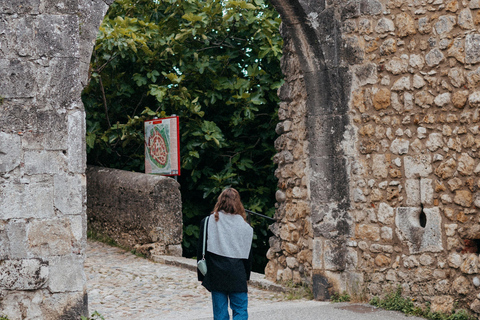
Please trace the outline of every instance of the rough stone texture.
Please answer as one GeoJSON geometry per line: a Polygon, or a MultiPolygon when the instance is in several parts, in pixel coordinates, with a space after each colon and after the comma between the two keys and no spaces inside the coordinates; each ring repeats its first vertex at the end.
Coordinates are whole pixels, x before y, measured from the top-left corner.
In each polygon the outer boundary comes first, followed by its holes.
{"type": "Polygon", "coordinates": [[[438,252],[443,250],[441,224],[441,217],[438,208],[425,208],[399,207],[396,212],[395,223],[397,227],[397,234],[400,239],[407,242],[411,254],[426,252],[438,252]],[[420,215],[423,212],[426,216],[426,226],[421,226],[420,215]]]}
{"type": "Polygon", "coordinates": [[[182,231],[183,227],[182,220],[181,199],[179,185],[174,179],[162,176],[146,174],[92,166],[87,168],[87,192],[89,196],[87,202],[87,212],[89,229],[109,237],[124,247],[136,250],[149,256],[166,254],[181,255],[178,249],[182,242],[182,231]]]}
{"type": "Polygon", "coordinates": [[[271,229],[277,234],[273,243],[281,249],[269,255],[271,279],[283,280],[286,270],[295,265],[291,257],[303,262],[298,253],[310,250],[312,258],[311,270],[299,264],[299,270],[312,271],[305,275],[306,283],[311,279],[317,299],[327,298],[332,291],[342,292],[347,286],[344,281],[348,270],[362,275],[362,286],[369,296],[383,294],[386,285],[402,285],[404,292],[420,303],[430,302],[436,310],[450,310],[454,301],[478,313],[480,288],[466,284],[478,275],[478,261],[467,253],[478,254],[479,249],[465,239],[480,239],[479,217],[476,209],[480,206],[478,193],[480,168],[479,162],[480,80],[479,30],[480,2],[476,1],[381,1],[379,11],[362,11],[368,1],[320,1],[307,5],[293,1],[277,0],[275,4],[284,19],[284,32],[286,51],[282,65],[287,82],[279,92],[282,101],[279,114],[281,120],[306,125],[307,150],[302,142],[285,136],[279,154],[297,144],[305,153],[293,161],[305,161],[307,175],[296,171],[294,175],[285,174],[290,168],[278,161],[279,188],[284,195],[277,205],[277,217],[282,220],[271,229]],[[310,208],[304,218],[291,219],[295,202],[300,200],[310,208]],[[313,245],[298,251],[285,249],[306,243],[304,234],[310,234],[313,227],[313,245]],[[351,75],[351,82],[333,81],[344,79],[338,66],[345,67],[351,75]],[[307,192],[302,199],[293,197],[295,188],[305,186],[307,192]],[[337,126],[330,126],[326,118],[333,108],[337,126]],[[338,188],[342,180],[349,181],[349,194],[338,188]],[[302,21],[313,13],[317,19],[304,26],[302,21]],[[333,36],[336,24],[340,24],[341,40],[333,36]],[[332,59],[331,52],[340,46],[336,59],[332,59]],[[324,79],[334,83],[337,89],[331,89],[324,79]],[[323,37],[328,25],[331,37],[323,37]],[[348,167],[346,177],[342,171],[344,164],[348,167]],[[337,71],[338,78],[330,78],[337,71]]]}
{"type": "MultiPolygon", "coordinates": [[[[269,279],[311,282],[316,299],[327,299],[333,291],[364,292],[369,296],[383,294],[387,285],[402,285],[404,292],[421,303],[431,302],[434,307],[457,301],[459,305],[479,314],[478,285],[478,262],[470,256],[478,253],[478,248],[465,240],[480,239],[477,209],[478,175],[480,104],[480,34],[478,29],[480,5],[478,1],[414,1],[386,0],[318,1],[272,0],[283,18],[282,31],[285,43],[282,65],[286,80],[280,91],[279,121],[276,160],[278,184],[276,222],[271,228],[273,234],[266,273],[269,279]]],[[[56,1],[0,1],[0,94],[3,98],[0,121],[0,257],[11,266],[8,283],[14,290],[1,289],[0,310],[12,319],[18,319],[18,305],[23,305],[33,318],[62,319],[86,315],[86,298],[81,268],[85,239],[85,124],[80,93],[86,82],[91,50],[98,26],[111,0],[80,0],[61,5],[56,1]],[[44,311],[37,301],[54,301],[55,311],[44,311]],[[29,272],[36,268],[44,276],[30,280],[29,272]],[[68,283],[74,291],[64,292],[68,283]],[[49,236],[45,230],[59,232],[49,236]],[[35,266],[39,260],[48,264],[35,266]]]]}
{"type": "Polygon", "coordinates": [[[35,0],[10,1],[0,0],[0,217],[0,314],[12,319],[76,319],[88,315],[86,281],[83,271],[83,263],[85,258],[86,226],[85,139],[85,116],[80,96],[87,79],[89,63],[98,28],[108,7],[104,0],[72,1],[68,2],[35,0]]]}

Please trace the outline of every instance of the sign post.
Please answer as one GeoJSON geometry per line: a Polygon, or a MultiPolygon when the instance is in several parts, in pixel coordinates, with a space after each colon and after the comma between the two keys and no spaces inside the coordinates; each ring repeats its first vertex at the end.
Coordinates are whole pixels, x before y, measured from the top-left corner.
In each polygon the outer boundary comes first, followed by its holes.
{"type": "Polygon", "coordinates": [[[145,173],[152,174],[158,174],[170,176],[176,176],[180,175],[180,153],[179,120],[178,115],[166,118],[149,120],[144,122],[145,134],[145,173]]]}

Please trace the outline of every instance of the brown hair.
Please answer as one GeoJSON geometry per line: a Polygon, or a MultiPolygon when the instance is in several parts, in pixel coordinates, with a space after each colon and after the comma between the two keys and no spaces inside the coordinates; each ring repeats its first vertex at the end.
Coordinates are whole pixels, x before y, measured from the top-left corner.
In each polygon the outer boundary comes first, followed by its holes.
{"type": "Polygon", "coordinates": [[[214,213],[215,221],[218,221],[219,217],[218,211],[221,211],[232,214],[237,214],[243,217],[246,222],[246,217],[245,210],[240,198],[240,195],[236,189],[232,188],[228,188],[224,190],[219,196],[214,208],[214,213]]]}

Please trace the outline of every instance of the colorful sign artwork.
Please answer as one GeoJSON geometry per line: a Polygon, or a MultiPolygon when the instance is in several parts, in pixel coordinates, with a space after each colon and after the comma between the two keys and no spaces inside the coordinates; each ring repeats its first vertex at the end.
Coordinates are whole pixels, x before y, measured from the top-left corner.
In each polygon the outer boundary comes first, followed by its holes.
{"type": "Polygon", "coordinates": [[[180,159],[179,136],[179,118],[176,116],[167,118],[150,120],[144,122],[145,130],[145,173],[168,175],[180,175],[180,159]]]}

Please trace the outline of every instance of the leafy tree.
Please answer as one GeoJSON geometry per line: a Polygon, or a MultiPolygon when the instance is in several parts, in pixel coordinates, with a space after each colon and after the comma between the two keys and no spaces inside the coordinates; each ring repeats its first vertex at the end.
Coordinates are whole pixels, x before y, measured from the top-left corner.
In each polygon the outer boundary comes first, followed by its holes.
{"type": "MultiPolygon", "coordinates": [[[[231,186],[239,190],[246,208],[272,216],[274,212],[274,195],[276,184],[272,159],[275,152],[274,145],[278,98],[276,92],[282,83],[280,64],[282,41],[278,31],[280,22],[279,16],[265,0],[244,1],[216,0],[117,0],[110,8],[100,29],[91,62],[90,83],[82,95],[87,113],[87,140],[88,163],[134,171],[144,171],[144,149],[143,122],[154,117],[163,117],[175,114],[180,117],[182,175],[179,179],[183,200],[184,228],[184,255],[193,256],[201,219],[211,211],[216,198],[224,187],[231,186]]],[[[266,220],[253,218],[256,270],[263,270],[268,238],[266,220]]]]}

